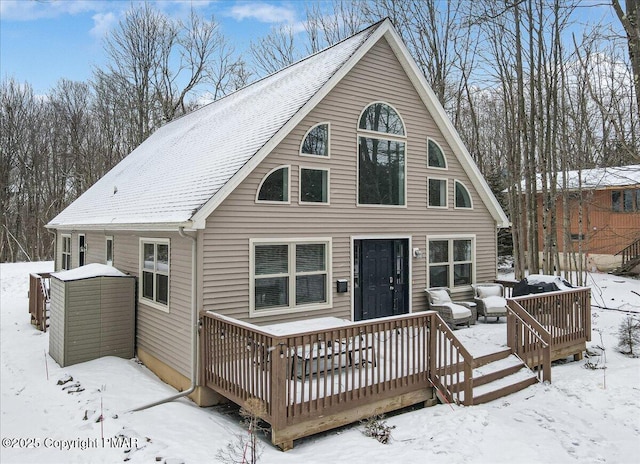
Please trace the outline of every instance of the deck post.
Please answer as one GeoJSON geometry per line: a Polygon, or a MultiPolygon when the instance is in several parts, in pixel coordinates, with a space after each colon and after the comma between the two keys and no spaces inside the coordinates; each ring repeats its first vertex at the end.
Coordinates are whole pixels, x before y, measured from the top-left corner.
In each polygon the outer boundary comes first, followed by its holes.
{"type": "Polygon", "coordinates": [[[464,364],[464,405],[469,406],[473,405],[473,375],[471,363],[465,359],[464,364]]]}
{"type": "Polygon", "coordinates": [[[275,349],[271,358],[271,368],[270,403],[271,433],[272,443],[284,451],[289,450],[293,448],[293,440],[289,439],[282,441],[279,436],[279,432],[286,427],[287,407],[287,390],[286,385],[288,380],[287,371],[288,348],[284,339],[273,338],[273,343],[275,349]]]}
{"type": "Polygon", "coordinates": [[[437,323],[436,319],[432,313],[429,318],[429,334],[428,349],[426,355],[428,358],[428,375],[429,379],[433,381],[435,377],[436,371],[436,364],[437,342],[437,323]]]}
{"type": "Polygon", "coordinates": [[[550,343],[543,347],[543,381],[551,382],[551,345],[550,343]]]}

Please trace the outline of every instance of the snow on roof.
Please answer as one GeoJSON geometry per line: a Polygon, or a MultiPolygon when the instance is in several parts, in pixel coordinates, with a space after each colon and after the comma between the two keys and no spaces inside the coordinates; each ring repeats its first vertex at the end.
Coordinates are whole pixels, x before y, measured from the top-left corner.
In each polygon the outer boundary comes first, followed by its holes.
{"type": "Polygon", "coordinates": [[[52,273],[51,276],[63,281],[68,281],[79,280],[97,277],[128,277],[128,275],[117,269],[111,266],[97,263],[92,263],[74,269],[52,273]]]}
{"type": "MultiPolygon", "coordinates": [[[[583,189],[602,189],[614,187],[620,187],[636,185],[640,185],[640,165],[628,165],[628,166],[587,169],[580,171],[576,170],[567,172],[567,189],[578,189],[581,185],[583,189]]],[[[557,189],[563,188],[564,181],[564,176],[562,172],[558,172],[557,181],[557,189]]],[[[536,187],[537,191],[542,191],[542,183],[540,174],[537,174],[536,187]]]]}
{"type": "Polygon", "coordinates": [[[367,40],[381,23],[379,23],[325,50],[310,56],[284,69],[161,127],[129,155],[50,222],[47,226],[142,224],[173,224],[186,222],[209,200],[295,115],[367,40]]]}

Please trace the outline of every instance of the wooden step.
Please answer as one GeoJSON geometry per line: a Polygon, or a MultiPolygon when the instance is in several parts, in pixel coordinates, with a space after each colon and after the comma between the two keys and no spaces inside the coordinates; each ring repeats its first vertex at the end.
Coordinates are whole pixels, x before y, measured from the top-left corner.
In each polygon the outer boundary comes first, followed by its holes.
{"type": "MultiPolygon", "coordinates": [[[[483,393],[476,395],[475,388],[474,391],[473,404],[476,405],[485,403],[515,393],[524,389],[531,385],[538,383],[537,377],[527,369],[525,370],[532,375],[521,379],[513,383],[510,382],[504,386],[489,390],[483,393]]],[[[502,379],[507,381],[510,377],[514,376],[518,377],[520,373],[516,373],[502,379]]],[[[491,384],[487,384],[487,386],[493,386],[492,382],[491,384]]]]}
{"type": "Polygon", "coordinates": [[[511,354],[511,348],[505,348],[505,349],[486,355],[474,358],[473,363],[474,368],[477,368],[487,364],[495,362],[504,359],[508,358],[511,354]]]}
{"type": "MultiPolygon", "coordinates": [[[[524,366],[523,362],[515,356],[511,355],[507,357],[501,358],[492,362],[483,364],[479,367],[473,369],[473,384],[474,388],[503,378],[515,373],[522,369],[524,366]]],[[[456,391],[464,389],[464,372],[459,372],[459,382],[452,385],[451,390],[456,391]]]]}
{"type": "MultiPolygon", "coordinates": [[[[485,403],[521,390],[538,382],[536,374],[526,367],[520,359],[513,355],[504,356],[504,352],[500,352],[481,358],[480,366],[473,369],[473,396],[472,401],[465,401],[464,394],[464,371],[456,374],[454,380],[459,380],[449,387],[451,392],[459,393],[462,404],[473,405],[485,403]],[[490,362],[483,362],[488,359],[496,359],[490,362]]],[[[445,378],[445,384],[449,383],[452,379],[445,378]]],[[[441,402],[446,401],[438,395],[441,402]]]]}

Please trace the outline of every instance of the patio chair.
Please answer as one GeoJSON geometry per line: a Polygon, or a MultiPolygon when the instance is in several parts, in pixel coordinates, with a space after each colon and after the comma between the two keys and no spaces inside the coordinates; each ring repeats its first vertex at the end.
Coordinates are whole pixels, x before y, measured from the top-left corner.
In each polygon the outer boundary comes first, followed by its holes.
{"type": "Polygon", "coordinates": [[[456,326],[465,324],[469,327],[473,318],[473,313],[471,307],[473,303],[454,301],[451,300],[450,291],[447,287],[432,287],[424,290],[427,294],[427,309],[437,311],[444,321],[452,328],[456,326]]]}
{"type": "Polygon", "coordinates": [[[496,321],[499,321],[499,318],[507,315],[507,302],[504,296],[504,288],[502,284],[496,283],[483,283],[472,285],[474,292],[474,301],[477,306],[477,311],[478,317],[483,314],[485,323],[487,322],[487,317],[496,317],[496,321]]]}

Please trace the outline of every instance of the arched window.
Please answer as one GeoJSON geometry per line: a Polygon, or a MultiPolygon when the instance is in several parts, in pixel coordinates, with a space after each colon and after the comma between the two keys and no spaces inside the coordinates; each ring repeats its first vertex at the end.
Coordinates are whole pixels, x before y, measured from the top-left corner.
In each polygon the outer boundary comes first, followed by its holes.
{"type": "Polygon", "coordinates": [[[406,162],[405,158],[406,146],[404,125],[398,113],[389,105],[378,102],[368,106],[361,115],[358,126],[361,131],[358,136],[359,145],[358,168],[358,204],[365,205],[379,205],[402,206],[406,204],[405,197],[406,162]]]}
{"type": "Polygon", "coordinates": [[[398,113],[390,106],[381,102],[370,104],[365,110],[360,117],[359,126],[360,129],[397,135],[401,136],[405,135],[404,125],[398,113]]]}
{"type": "Polygon", "coordinates": [[[471,198],[470,194],[468,190],[461,182],[456,180],[455,183],[455,208],[471,208],[473,207],[471,198]]]}
{"type": "Polygon", "coordinates": [[[321,123],[311,128],[305,135],[302,142],[300,152],[303,155],[308,155],[328,157],[329,155],[329,123],[321,123]]]}
{"type": "Polygon", "coordinates": [[[266,202],[278,202],[289,203],[289,173],[290,171],[289,166],[281,166],[269,172],[263,179],[258,190],[257,201],[266,202]]]}
{"type": "Polygon", "coordinates": [[[428,166],[430,167],[446,169],[447,167],[445,158],[442,150],[438,144],[433,140],[428,138],[428,166]]]}

